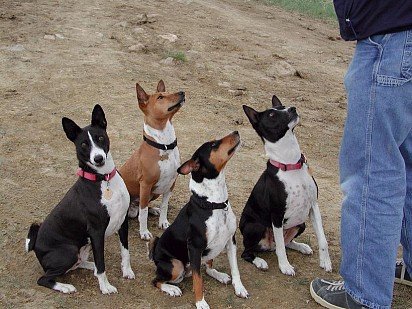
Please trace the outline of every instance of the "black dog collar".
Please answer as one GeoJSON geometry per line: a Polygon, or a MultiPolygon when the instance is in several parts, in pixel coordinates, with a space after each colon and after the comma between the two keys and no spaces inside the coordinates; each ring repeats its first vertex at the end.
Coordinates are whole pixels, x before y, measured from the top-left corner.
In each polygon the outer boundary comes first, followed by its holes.
{"type": "Polygon", "coordinates": [[[228,200],[224,201],[226,202],[220,203],[208,202],[205,197],[199,197],[197,194],[193,193],[190,199],[191,201],[192,202],[198,206],[203,209],[210,210],[220,209],[224,209],[228,207],[228,200]]]}
{"type": "Polygon", "coordinates": [[[177,139],[172,143],[167,145],[163,144],[160,144],[149,139],[144,135],[143,136],[143,140],[151,146],[157,148],[157,149],[166,150],[170,150],[174,149],[177,145],[177,139]]]}

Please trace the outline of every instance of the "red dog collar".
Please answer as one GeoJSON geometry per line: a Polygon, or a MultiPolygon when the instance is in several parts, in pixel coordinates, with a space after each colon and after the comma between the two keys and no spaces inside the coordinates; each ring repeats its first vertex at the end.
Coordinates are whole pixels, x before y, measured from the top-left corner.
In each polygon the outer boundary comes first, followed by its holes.
{"type": "Polygon", "coordinates": [[[97,181],[101,181],[103,180],[108,181],[112,179],[115,175],[117,171],[116,168],[113,169],[111,173],[102,175],[103,174],[95,174],[87,172],[80,168],[79,167],[76,174],[81,177],[84,178],[88,179],[88,180],[96,182],[97,181]]]}
{"type": "Polygon", "coordinates": [[[299,160],[296,164],[284,164],[277,161],[271,159],[269,160],[272,165],[284,171],[297,170],[302,168],[303,164],[307,162],[305,157],[304,154],[302,154],[300,159],[299,160]]]}

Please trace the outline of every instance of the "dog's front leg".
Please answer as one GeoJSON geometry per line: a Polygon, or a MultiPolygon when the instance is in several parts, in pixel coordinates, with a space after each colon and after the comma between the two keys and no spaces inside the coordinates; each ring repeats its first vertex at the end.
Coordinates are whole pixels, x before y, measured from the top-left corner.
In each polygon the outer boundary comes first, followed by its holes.
{"type": "Polygon", "coordinates": [[[328,272],[332,271],[332,266],[328,250],[328,244],[324,233],[321,216],[318,204],[316,202],[310,210],[309,216],[311,218],[315,233],[318,240],[319,252],[320,263],[320,267],[326,269],[324,270],[328,272]]]}
{"type": "Polygon", "coordinates": [[[150,199],[151,190],[151,186],[141,181],[140,186],[140,195],[139,216],[138,214],[140,234],[141,239],[145,240],[149,240],[153,237],[151,233],[149,231],[147,226],[148,216],[148,206],[150,199]]]}
{"type": "Polygon", "coordinates": [[[196,306],[197,309],[208,309],[210,308],[204,298],[203,287],[203,281],[202,277],[200,273],[201,260],[202,250],[189,245],[189,256],[192,273],[193,283],[193,287],[195,296],[196,306]]]}
{"type": "Polygon", "coordinates": [[[169,191],[162,195],[162,202],[160,208],[160,212],[159,221],[158,225],[160,229],[164,229],[168,228],[170,224],[167,219],[168,207],[169,200],[171,196],[171,191],[169,191]]]}
{"type": "Polygon", "coordinates": [[[272,224],[273,231],[275,243],[276,245],[276,252],[278,259],[278,263],[279,267],[283,274],[294,276],[295,272],[294,268],[289,262],[287,258],[285,245],[283,232],[283,228],[282,226],[278,228],[276,227],[272,224]]]}
{"type": "Polygon", "coordinates": [[[243,285],[240,278],[240,275],[237,262],[237,257],[236,252],[237,250],[235,241],[235,237],[233,234],[233,237],[228,241],[227,245],[226,245],[228,258],[231,270],[232,281],[232,285],[233,285],[235,290],[235,294],[239,297],[246,298],[248,298],[249,295],[247,291],[243,285]]]}
{"type": "Polygon", "coordinates": [[[95,262],[95,269],[94,274],[98,279],[99,284],[101,292],[105,294],[117,293],[117,289],[109,283],[105,272],[104,249],[105,233],[105,229],[103,230],[91,231],[90,234],[91,243],[95,262]]]}
{"type": "Polygon", "coordinates": [[[118,232],[120,240],[121,258],[121,267],[122,269],[123,277],[129,279],[134,279],[135,275],[131,267],[130,262],[130,255],[128,247],[128,219],[126,215],[125,219],[118,232]]]}

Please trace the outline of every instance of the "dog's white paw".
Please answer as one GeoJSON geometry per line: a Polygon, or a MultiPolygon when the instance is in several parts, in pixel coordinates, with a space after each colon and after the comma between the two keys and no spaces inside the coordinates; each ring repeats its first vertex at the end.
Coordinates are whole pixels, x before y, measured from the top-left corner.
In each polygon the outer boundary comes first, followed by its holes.
{"type": "Polygon", "coordinates": [[[325,271],[330,272],[332,271],[332,264],[327,250],[325,254],[324,252],[323,255],[320,251],[320,267],[324,269],[325,271]]]}
{"type": "Polygon", "coordinates": [[[287,263],[279,264],[279,267],[280,269],[283,274],[291,276],[295,276],[295,272],[294,268],[290,263],[286,262],[287,263]]]}
{"type": "Polygon", "coordinates": [[[149,213],[150,214],[155,216],[159,216],[160,214],[160,208],[158,207],[149,207],[148,211],[149,213]]]}
{"type": "Polygon", "coordinates": [[[56,282],[56,283],[53,288],[55,290],[66,294],[70,294],[75,292],[77,291],[75,287],[73,285],[69,284],[67,284],[56,282]]]}
{"type": "Polygon", "coordinates": [[[182,294],[182,292],[180,288],[174,285],[162,283],[160,287],[161,291],[165,292],[166,293],[170,296],[175,297],[180,297],[182,294]]]}
{"type": "Polygon", "coordinates": [[[153,238],[152,234],[147,230],[143,231],[140,231],[140,236],[142,240],[146,240],[147,241],[151,239],[152,238],[153,238]]]}
{"type": "Polygon", "coordinates": [[[264,259],[257,257],[256,256],[252,263],[259,269],[262,270],[266,270],[268,269],[268,265],[266,261],[264,259]]]}
{"type": "Polygon", "coordinates": [[[132,269],[130,268],[132,267],[127,267],[129,268],[124,268],[122,272],[123,272],[123,278],[130,279],[135,279],[135,275],[132,269]]]}
{"type": "Polygon", "coordinates": [[[313,253],[313,251],[309,245],[302,243],[296,243],[297,247],[297,249],[295,249],[303,254],[308,255],[314,254],[313,253]]]}
{"type": "Polygon", "coordinates": [[[170,223],[166,220],[162,222],[159,221],[158,227],[163,230],[167,229],[170,225],[170,223]]]}
{"type": "Polygon", "coordinates": [[[196,302],[196,308],[199,309],[208,309],[210,308],[206,301],[205,302],[204,298],[200,301],[196,302]]]}
{"type": "Polygon", "coordinates": [[[128,217],[132,218],[136,218],[139,212],[139,207],[137,206],[130,206],[128,212],[128,217]]]}
{"type": "Polygon", "coordinates": [[[244,298],[248,298],[249,296],[249,294],[241,282],[240,282],[235,283],[234,281],[233,285],[235,290],[235,294],[239,297],[244,298]]]}
{"type": "Polygon", "coordinates": [[[213,278],[220,282],[224,284],[228,284],[231,280],[231,278],[228,274],[221,272],[218,271],[214,269],[210,268],[206,268],[206,273],[213,278]]]}
{"type": "Polygon", "coordinates": [[[108,282],[100,286],[100,289],[103,294],[109,294],[118,293],[117,288],[112,285],[108,282]]]}

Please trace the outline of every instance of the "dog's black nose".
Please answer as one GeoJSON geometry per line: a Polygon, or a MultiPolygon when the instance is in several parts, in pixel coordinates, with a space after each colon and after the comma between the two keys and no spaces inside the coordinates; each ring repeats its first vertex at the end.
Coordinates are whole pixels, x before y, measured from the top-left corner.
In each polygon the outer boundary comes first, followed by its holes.
{"type": "Polygon", "coordinates": [[[290,107],[290,112],[291,112],[295,113],[296,111],[296,107],[290,107]]]}
{"type": "Polygon", "coordinates": [[[185,92],[181,91],[178,93],[180,96],[185,96],[185,92]]]}
{"type": "Polygon", "coordinates": [[[234,131],[233,134],[238,135],[239,135],[239,132],[238,131],[234,131]]]}
{"type": "Polygon", "coordinates": [[[95,163],[100,164],[102,163],[104,159],[102,155],[96,155],[94,158],[95,163]]]}

